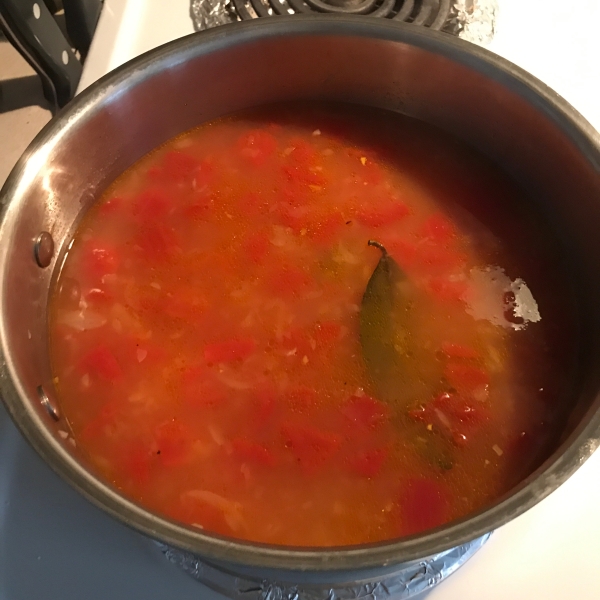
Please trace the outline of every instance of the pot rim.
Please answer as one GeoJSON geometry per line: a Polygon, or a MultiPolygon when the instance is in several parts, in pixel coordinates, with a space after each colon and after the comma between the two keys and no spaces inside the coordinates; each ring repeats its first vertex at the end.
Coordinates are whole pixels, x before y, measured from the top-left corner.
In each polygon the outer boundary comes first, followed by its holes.
{"type": "MultiPolygon", "coordinates": [[[[21,399],[28,396],[15,374],[4,324],[0,321],[0,393],[14,422],[32,446],[57,473],[94,504],[137,531],[210,560],[274,569],[330,572],[384,567],[427,557],[478,538],[525,512],[563,483],[600,445],[600,395],[596,395],[593,406],[588,410],[589,420],[581,424],[544,464],[502,499],[484,510],[426,533],[399,540],[359,546],[328,548],[299,548],[252,543],[203,533],[157,515],[126,499],[78,463],[53,436],[46,422],[21,399]]],[[[330,35],[371,38],[408,44],[445,57],[479,72],[508,88],[534,106],[561,129],[591,164],[600,172],[600,135],[577,111],[555,92],[529,73],[489,51],[449,35],[383,19],[355,16],[297,15],[235,23],[189,35],[147,52],[109,73],[83,91],[40,132],[17,163],[0,193],[2,208],[0,239],[4,236],[11,213],[9,200],[19,195],[32,177],[32,171],[42,167],[47,150],[55,145],[66,131],[108,102],[112,96],[166,68],[195,57],[254,41],[287,35],[304,36],[330,35]]],[[[4,279],[8,254],[5,244],[0,246],[0,303],[6,295],[4,279]]]]}

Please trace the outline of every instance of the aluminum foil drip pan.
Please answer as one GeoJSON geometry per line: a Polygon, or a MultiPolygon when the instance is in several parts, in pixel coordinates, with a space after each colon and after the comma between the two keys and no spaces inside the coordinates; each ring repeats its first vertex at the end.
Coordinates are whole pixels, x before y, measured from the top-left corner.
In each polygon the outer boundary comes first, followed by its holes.
{"type": "Polygon", "coordinates": [[[376,579],[359,579],[353,580],[350,573],[346,582],[342,580],[326,583],[300,583],[288,581],[271,581],[233,572],[205,562],[193,554],[158,543],[159,548],[167,559],[199,582],[229,598],[244,600],[355,600],[359,599],[378,600],[405,600],[431,589],[457,570],[483,546],[492,534],[487,534],[469,543],[427,558],[399,565],[397,569],[376,579]]]}

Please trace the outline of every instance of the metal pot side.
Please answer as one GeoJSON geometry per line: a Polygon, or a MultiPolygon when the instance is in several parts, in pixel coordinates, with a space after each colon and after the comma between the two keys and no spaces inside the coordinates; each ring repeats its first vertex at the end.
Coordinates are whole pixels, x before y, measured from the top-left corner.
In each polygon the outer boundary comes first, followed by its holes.
{"type": "Polygon", "coordinates": [[[429,556],[478,538],[521,514],[562,484],[597,447],[600,437],[600,290],[595,273],[600,273],[600,136],[572,107],[531,75],[488,52],[444,34],[366,17],[293,16],[225,26],[183,38],[152,51],[119,68],[83,92],[39,134],[14,169],[1,192],[2,220],[0,227],[0,391],[13,420],[45,461],[61,476],[99,507],[144,534],[217,563],[292,581],[301,572],[312,573],[312,580],[344,579],[348,571],[361,572],[361,577],[393,571],[396,565],[429,556]],[[157,516],[132,503],[93,475],[75,449],[57,434],[68,426],[47,411],[55,402],[48,353],[46,308],[50,286],[81,215],[124,170],[166,140],[203,122],[246,107],[302,97],[340,100],[398,111],[439,126],[486,153],[529,188],[535,201],[550,219],[569,254],[579,286],[582,337],[580,362],[581,380],[561,444],[539,469],[497,503],[481,512],[428,533],[397,541],[350,548],[305,549],[265,546],[205,534],[157,516]],[[34,244],[43,230],[51,233],[55,249],[48,267],[40,267],[34,258],[34,244]],[[41,403],[39,387],[43,385],[47,398],[41,403]]]}

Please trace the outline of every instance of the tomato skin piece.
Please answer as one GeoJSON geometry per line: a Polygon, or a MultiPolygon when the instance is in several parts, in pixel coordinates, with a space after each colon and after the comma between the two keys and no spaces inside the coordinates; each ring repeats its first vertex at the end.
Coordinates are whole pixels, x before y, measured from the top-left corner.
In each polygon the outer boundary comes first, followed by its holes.
{"type": "Polygon", "coordinates": [[[163,465],[169,467],[181,465],[186,459],[189,453],[192,437],[189,428],[184,424],[174,419],[172,419],[157,426],[154,433],[154,439],[158,449],[157,454],[160,461],[163,465]]]}
{"type": "Polygon", "coordinates": [[[359,452],[351,458],[349,464],[351,472],[358,476],[370,479],[378,475],[382,467],[388,456],[389,452],[388,448],[378,448],[359,452]]]}
{"type": "Polygon", "coordinates": [[[249,338],[234,338],[234,339],[207,344],[204,349],[204,358],[207,363],[213,364],[243,360],[253,354],[257,347],[256,340],[249,338]]]}
{"type": "Polygon", "coordinates": [[[232,441],[232,447],[234,454],[240,461],[258,465],[271,467],[275,465],[276,461],[272,452],[265,446],[244,438],[237,438],[232,441]]]}
{"type": "Polygon", "coordinates": [[[239,139],[237,144],[238,150],[243,159],[256,167],[262,167],[267,161],[276,151],[278,144],[276,138],[268,132],[258,129],[256,129],[242,135],[239,139]]]}
{"type": "Polygon", "coordinates": [[[177,252],[179,246],[174,231],[162,224],[158,223],[141,229],[136,239],[136,243],[140,247],[143,258],[149,263],[164,262],[172,258],[177,252]]]}
{"type": "Polygon", "coordinates": [[[301,469],[308,474],[313,473],[325,465],[328,461],[337,451],[340,444],[340,440],[336,434],[318,429],[310,426],[306,426],[293,423],[284,423],[281,428],[281,432],[286,446],[290,451],[298,462],[301,469]]]}
{"type": "Polygon", "coordinates": [[[415,534],[443,525],[448,519],[449,493],[445,486],[434,480],[422,478],[413,478],[406,481],[400,493],[399,505],[401,522],[400,535],[407,536],[415,534]]]}
{"type": "Polygon", "coordinates": [[[109,350],[107,346],[101,344],[89,351],[82,359],[80,363],[80,369],[84,372],[90,373],[92,376],[108,382],[113,383],[121,379],[123,374],[122,370],[113,353],[109,350]]]}

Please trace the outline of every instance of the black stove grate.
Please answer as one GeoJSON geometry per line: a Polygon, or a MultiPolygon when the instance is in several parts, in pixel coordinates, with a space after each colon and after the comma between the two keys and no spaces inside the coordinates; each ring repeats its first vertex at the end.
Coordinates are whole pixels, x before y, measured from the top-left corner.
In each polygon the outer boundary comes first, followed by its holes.
{"type": "Polygon", "coordinates": [[[314,12],[330,14],[354,14],[385,18],[425,26],[439,31],[450,18],[451,0],[231,0],[229,7],[233,10],[238,18],[242,20],[247,20],[260,17],[295,14],[301,14],[314,12]]]}

